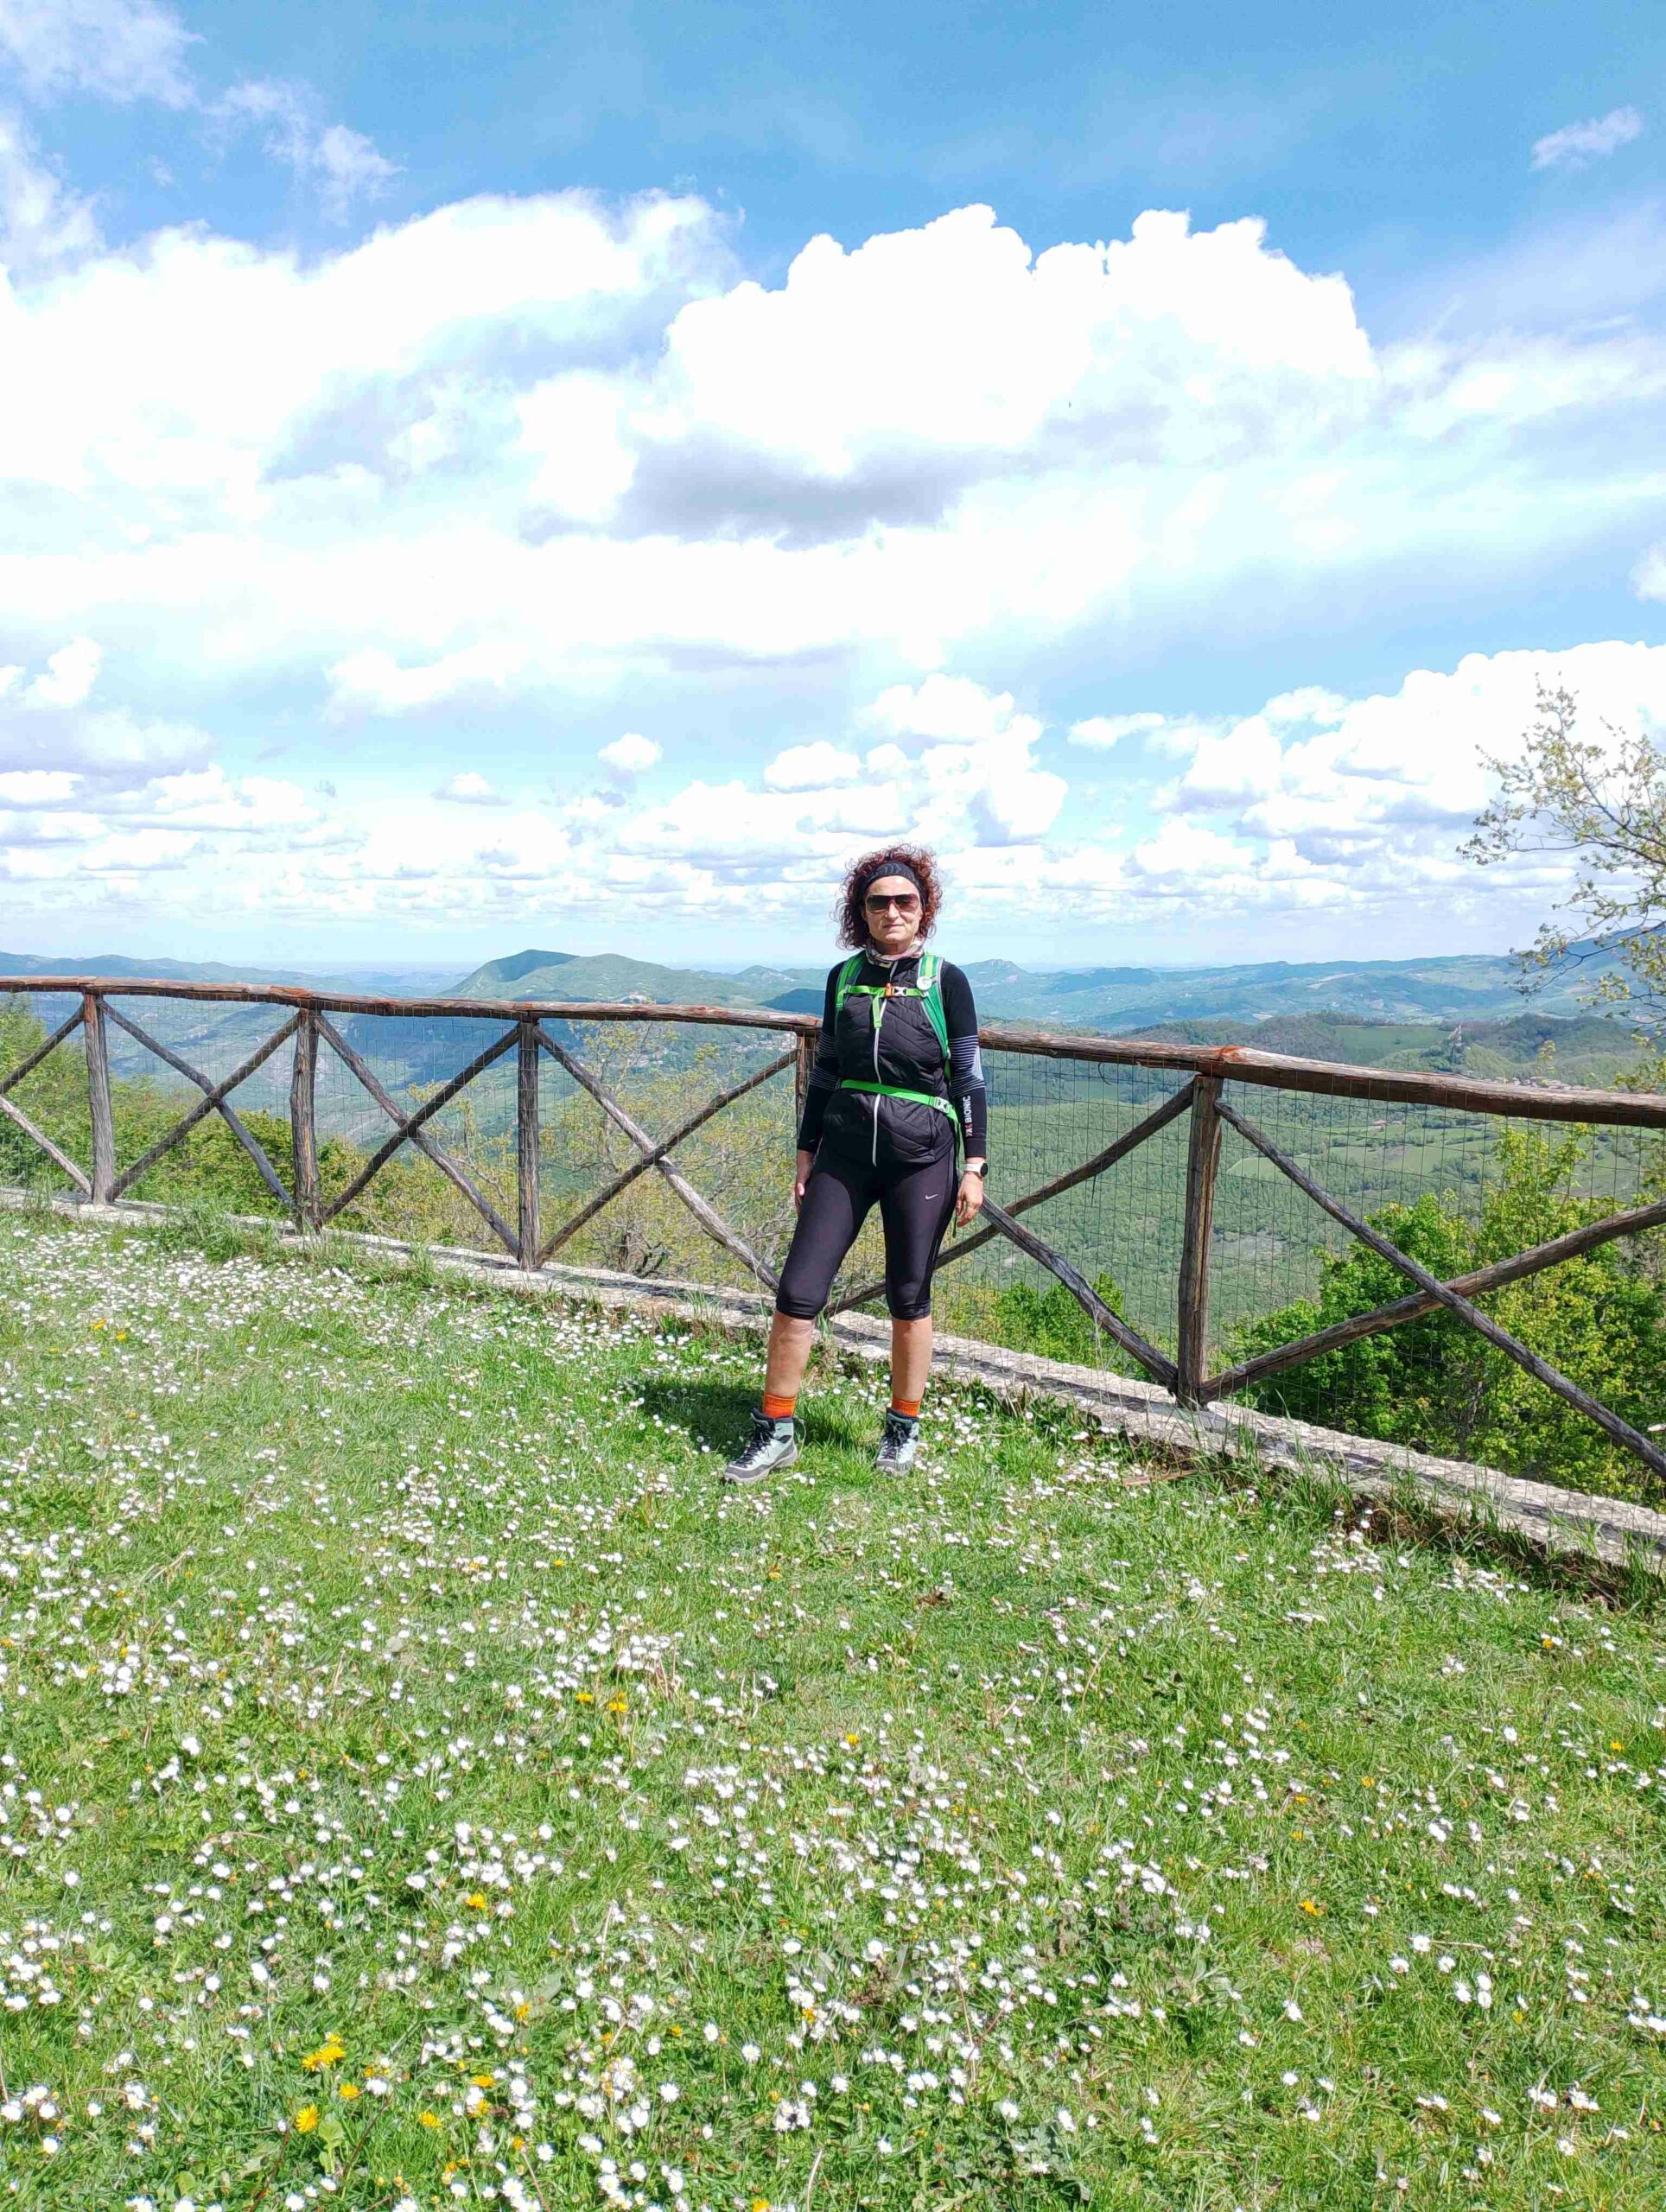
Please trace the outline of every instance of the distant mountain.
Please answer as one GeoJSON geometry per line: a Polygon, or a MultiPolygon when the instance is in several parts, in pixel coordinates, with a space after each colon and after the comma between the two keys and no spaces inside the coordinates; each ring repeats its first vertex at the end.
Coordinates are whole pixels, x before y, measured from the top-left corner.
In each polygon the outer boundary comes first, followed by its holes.
{"type": "Polygon", "coordinates": [[[119,956],[33,956],[0,952],[0,975],[10,976],[54,976],[130,977],[213,982],[289,982],[302,980],[294,971],[266,971],[214,963],[119,956]]]}
{"type": "MultiPolygon", "coordinates": [[[[1248,1024],[1318,1014],[1372,1022],[1434,1024],[1509,1020],[1524,1013],[1517,963],[1510,956],[1464,955],[1415,960],[1296,963],[1282,962],[1178,969],[1129,965],[1033,971],[999,958],[966,963],[983,1019],[1118,1033],[1166,1023],[1248,1024]]],[[[752,966],[733,975],[671,967],[613,954],[577,957],[526,951],[485,964],[454,987],[459,996],[591,1001],[641,999],[652,1002],[761,1007],[780,1011],[817,1013],[822,1006],[826,966],[752,966]]],[[[1594,966],[1553,982],[1532,1001],[1532,1013],[1573,1019],[1589,1012],[1583,996],[1599,970],[1594,966]]]]}
{"type": "MultiPolygon", "coordinates": [[[[1179,970],[1118,967],[1049,973],[1020,972],[1011,981],[977,984],[980,1013],[988,1020],[1022,1020],[1115,1033],[1173,1021],[1249,1022],[1307,1013],[1345,1015],[1378,1021],[1505,1020],[1523,1012],[1517,964],[1510,957],[1468,955],[1415,960],[1308,963],[1271,963],[1179,970]]],[[[1584,996],[1599,972],[1595,966],[1551,981],[1532,1001],[1534,1011],[1571,1018],[1588,1012],[1584,996]]]]}
{"type": "Polygon", "coordinates": [[[1608,1087],[1640,1057],[1630,1024],[1587,1014],[1568,1017],[1535,1012],[1501,1020],[1376,1021],[1349,1015],[1309,1013],[1271,1016],[1261,1021],[1194,1020],[1157,1025],[1129,1033],[1140,1041],[1216,1045],[1246,1044],[1268,1052],[1358,1066],[1455,1072],[1496,1079],[1523,1079],[1608,1087]]]}
{"type": "MultiPolygon", "coordinates": [[[[1529,1003],[1520,995],[1517,963],[1509,956],[1462,955],[1418,959],[1302,963],[1279,962],[1173,969],[1132,963],[1033,971],[1003,958],[967,963],[982,1020],[1117,1034],[1156,1033],[1215,1042],[1256,1040],[1264,1047],[1348,1058],[1338,1039],[1349,1024],[1365,1026],[1374,1054],[1395,1049],[1382,1025],[1411,1025],[1407,1051],[1444,1052],[1434,1040],[1461,1025],[1482,1049],[1519,1058],[1521,1039],[1480,1041],[1475,1026],[1596,1020],[1585,996],[1602,970],[1599,961],[1554,979],[1529,1003]],[[1335,1051],[1288,1042],[1319,1022],[1335,1051]]],[[[65,974],[295,983],[397,997],[438,994],[474,999],[699,1004],[817,1014],[823,1003],[826,964],[754,964],[732,974],[671,966],[613,952],[586,955],[530,947],[486,963],[456,982],[436,971],[388,969],[320,973],[137,956],[63,957],[0,953],[0,976],[65,974]]],[[[1575,1052],[1601,1056],[1630,1046],[1624,1018],[1581,1032],[1575,1052]]]]}
{"type": "Polygon", "coordinates": [[[486,963],[455,986],[455,995],[477,997],[537,995],[533,993],[512,994],[507,988],[511,984],[519,985],[544,970],[569,965],[579,957],[569,953],[531,949],[486,963]]]}
{"type": "Polygon", "coordinates": [[[763,996],[745,976],[718,976],[707,971],[676,969],[616,954],[582,956],[526,952],[484,964],[453,987],[450,995],[480,999],[620,1001],[637,998],[660,1003],[753,1007],[763,1003],[763,996]]]}
{"type": "Polygon", "coordinates": [[[59,955],[35,956],[0,951],[0,976],[60,976],[273,984],[392,996],[425,995],[442,988],[451,976],[449,968],[384,967],[324,971],[298,967],[264,969],[245,964],[181,961],[157,957],[59,955]]]}

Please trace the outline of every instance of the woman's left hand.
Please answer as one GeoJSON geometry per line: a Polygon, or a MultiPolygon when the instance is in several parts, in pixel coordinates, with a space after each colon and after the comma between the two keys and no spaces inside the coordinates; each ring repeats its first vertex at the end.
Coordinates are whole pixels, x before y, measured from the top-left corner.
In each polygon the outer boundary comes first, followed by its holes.
{"type": "Polygon", "coordinates": [[[956,1227],[964,1228],[973,1221],[982,1207],[985,1194],[983,1179],[979,1173],[968,1170],[960,1178],[955,1216],[956,1227]]]}

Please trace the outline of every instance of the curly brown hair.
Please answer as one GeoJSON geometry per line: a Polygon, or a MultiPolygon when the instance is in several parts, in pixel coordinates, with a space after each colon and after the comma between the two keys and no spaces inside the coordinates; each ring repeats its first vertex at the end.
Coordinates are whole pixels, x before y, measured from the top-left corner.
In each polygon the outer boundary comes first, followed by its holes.
{"type": "Polygon", "coordinates": [[[918,879],[920,887],[921,907],[918,933],[923,941],[934,929],[941,902],[941,885],[934,855],[925,848],[898,843],[871,851],[856,859],[846,871],[836,911],[839,925],[839,943],[852,949],[864,948],[870,941],[863,904],[865,887],[893,865],[906,868],[918,879]]]}

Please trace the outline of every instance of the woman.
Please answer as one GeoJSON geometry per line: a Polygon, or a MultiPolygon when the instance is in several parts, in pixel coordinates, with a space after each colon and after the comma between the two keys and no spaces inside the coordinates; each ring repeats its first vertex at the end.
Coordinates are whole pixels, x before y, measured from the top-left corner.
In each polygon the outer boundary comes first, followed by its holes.
{"type": "Polygon", "coordinates": [[[931,1283],[950,1217],[966,1226],[982,1207],[988,1114],[972,994],[964,974],[925,950],[938,918],[940,885],[932,854],[900,844],[864,855],[847,872],[841,905],[841,941],[854,951],[828,976],[819,1043],[798,1137],[795,1234],[781,1274],[768,1346],[764,1395],[749,1439],[723,1473],[729,1484],[754,1484],[797,1459],[795,1409],[817,1320],[838,1270],[876,1199],[884,1227],[887,1301],[892,1318],[892,1399],[874,1459],[885,1472],[905,1473],[917,1457],[919,1414],[932,1359],[931,1283]],[[957,1140],[964,1140],[963,1172],[955,1173],[957,1140]]]}

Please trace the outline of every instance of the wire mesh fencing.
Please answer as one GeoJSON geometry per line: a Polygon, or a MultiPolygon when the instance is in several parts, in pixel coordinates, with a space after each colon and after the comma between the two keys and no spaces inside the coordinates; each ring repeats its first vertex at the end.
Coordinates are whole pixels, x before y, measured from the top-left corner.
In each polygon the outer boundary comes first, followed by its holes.
{"type": "MultiPolygon", "coordinates": [[[[1072,1260],[1105,1302],[1161,1350],[1173,1351],[1186,1184],[1186,1128],[1182,1115],[1107,1169],[1021,1212],[1026,1226],[1072,1260]]],[[[991,1049],[985,1052],[992,1184],[1008,1207],[1096,1159],[1186,1086],[1185,1073],[991,1049]]],[[[1131,1363],[1042,1264],[993,1235],[957,1265],[957,1247],[981,1232],[951,1238],[945,1248],[952,1271],[941,1274],[933,1304],[948,1325],[970,1335],[1060,1358],[1127,1371],[1131,1363]]]]}

